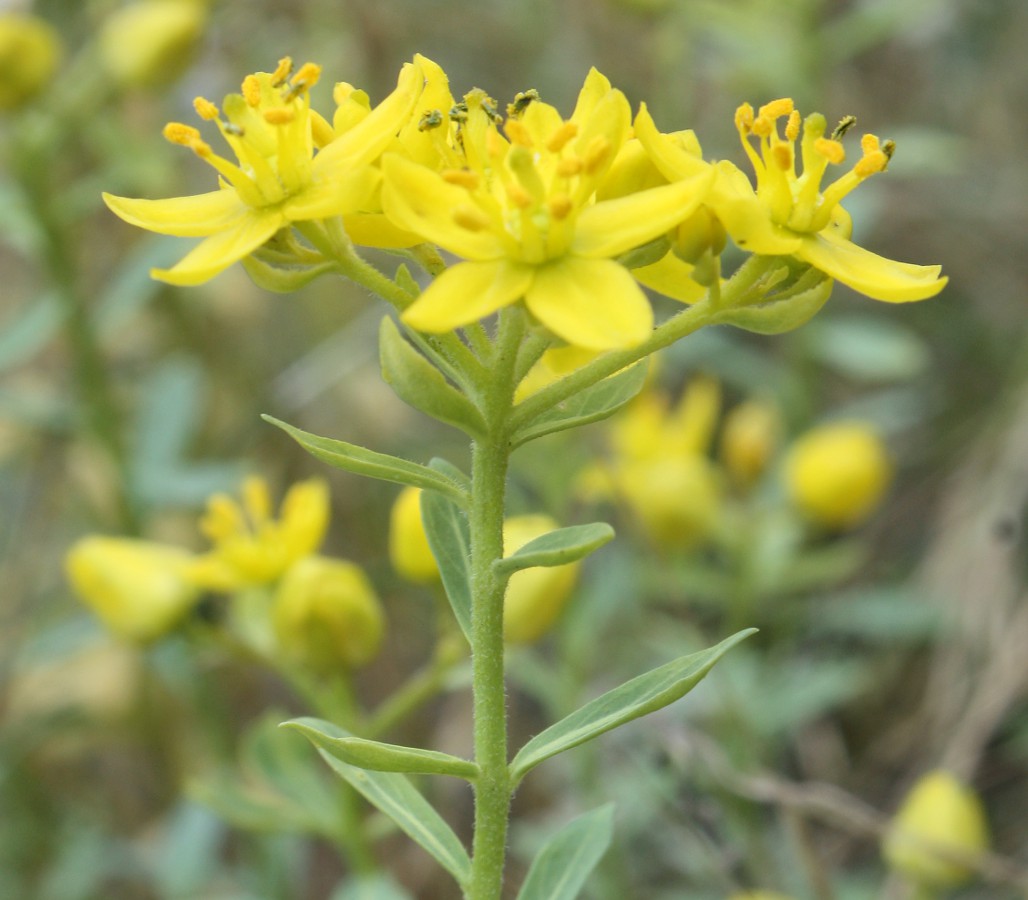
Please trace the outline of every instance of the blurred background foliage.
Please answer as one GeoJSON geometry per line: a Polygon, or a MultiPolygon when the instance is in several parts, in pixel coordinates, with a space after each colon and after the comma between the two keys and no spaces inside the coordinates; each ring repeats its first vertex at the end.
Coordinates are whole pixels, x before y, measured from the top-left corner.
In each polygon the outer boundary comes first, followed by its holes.
{"type": "MultiPolygon", "coordinates": [[[[676,397],[698,372],[720,380],[727,410],[753,396],[772,402],[781,415],[782,444],[823,419],[862,418],[883,433],[898,471],[890,495],[869,524],[846,537],[814,533],[783,511],[780,466],[773,462],[730,532],[747,550],[655,544],[624,505],[567,488],[610,447],[608,426],[548,438],[514,458],[513,512],[546,511],[568,524],[605,505],[620,537],[586,566],[578,594],[555,634],[511,658],[514,734],[523,738],[603,688],[746,624],[763,628],[684,703],[548,765],[516,797],[514,876],[548,828],[610,796],[618,802],[618,840],[588,889],[595,898],[715,898],[752,886],[823,900],[905,895],[880,862],[877,830],[919,774],[942,765],[977,786],[988,813],[1000,875],[974,881],[960,897],[1018,897],[1016,862],[1028,867],[1025,574],[1028,570],[1028,396],[1024,320],[1027,218],[1028,6],[1019,0],[526,0],[176,1],[194,17],[157,64],[146,48],[171,34],[172,24],[110,33],[118,0],[9,0],[1,8],[0,337],[0,898],[329,898],[344,872],[324,843],[292,834],[238,829],[211,811],[210,773],[238,768],[274,785],[273,742],[255,723],[305,709],[274,675],[174,637],[144,651],[114,644],[73,597],[61,572],[65,549],[83,533],[130,534],[197,547],[196,518],[206,497],[257,471],[281,487],[317,473],[332,481],[331,553],[362,562],[387,606],[386,650],[358,681],[367,703],[382,700],[432,653],[432,595],[401,583],[386,555],[390,487],[325,470],[258,417],[267,412],[303,428],[423,461],[435,454],[465,463],[462,443],[395,399],[378,377],[375,334],[382,310],[350,285],[320,280],[294,296],[272,296],[253,286],[239,267],[189,292],[151,282],[147,270],[177,258],[179,240],[139,234],[106,213],[99,191],[155,198],[211,189],[208,170],[159,136],[166,120],[191,121],[193,96],[219,97],[286,54],[325,66],[314,104],[327,105],[332,80],[349,80],[381,99],[415,51],[439,61],[457,93],[479,85],[501,100],[530,87],[565,109],[593,64],[636,104],[645,99],[663,130],[696,129],[707,156],[743,160],[731,120],[737,104],[784,96],[898,142],[894,165],[851,197],[858,241],[895,259],[942,264],[951,284],[937,300],[889,309],[841,289],[811,325],[775,339],[713,328],[662,355],[654,385],[676,397]],[[9,14],[35,14],[55,32],[28,48],[9,38],[9,14]]],[[[468,735],[467,696],[458,688],[403,722],[390,739],[462,753],[468,735]]],[[[380,855],[414,897],[451,897],[418,850],[388,836],[380,855]]],[[[436,798],[452,822],[468,824],[468,798],[440,786],[436,798]]]]}

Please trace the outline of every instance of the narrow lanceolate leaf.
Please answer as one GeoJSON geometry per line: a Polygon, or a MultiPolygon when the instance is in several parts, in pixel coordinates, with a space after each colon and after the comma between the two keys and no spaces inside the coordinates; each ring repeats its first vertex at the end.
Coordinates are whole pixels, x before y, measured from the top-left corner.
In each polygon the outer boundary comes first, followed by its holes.
{"type": "Polygon", "coordinates": [[[662,708],[679,699],[700,682],[725,652],[756,631],[749,629],[734,635],[712,648],[680,658],[627,682],[595,699],[537,735],[522,747],[510,764],[511,779],[516,783],[530,770],[544,760],[588,741],[623,724],[662,708]]]}
{"type": "Polygon", "coordinates": [[[318,459],[335,467],[363,476],[421,488],[443,495],[460,506],[465,506],[468,500],[466,491],[448,477],[426,466],[344,442],[311,434],[268,415],[262,415],[263,419],[283,430],[297,441],[301,446],[318,459]]]}
{"type": "Polygon", "coordinates": [[[533,861],[522,887],[517,896],[517,900],[574,900],[588,876],[602,857],[611,841],[613,829],[613,804],[609,804],[575,819],[554,835],[541,849],[533,861]]]}
{"type": "MultiPolygon", "coordinates": [[[[440,572],[441,579],[456,620],[470,643],[471,635],[470,536],[469,524],[465,515],[458,505],[439,493],[426,493],[421,496],[421,510],[422,520],[429,545],[440,572]]],[[[433,466],[442,461],[433,460],[433,466]]]]}
{"type": "Polygon", "coordinates": [[[833,280],[823,276],[813,287],[775,299],[773,295],[767,303],[726,309],[717,313],[712,321],[716,324],[726,324],[757,333],[771,335],[791,331],[809,321],[826,303],[831,293],[833,280]]]}
{"type": "MultiPolygon", "coordinates": [[[[370,771],[350,765],[319,748],[321,755],[332,768],[369,802],[390,818],[454,877],[461,886],[465,885],[470,877],[470,860],[464,847],[452,830],[423,796],[403,774],[370,771]]],[[[316,729],[324,729],[330,737],[342,738],[351,736],[341,728],[316,719],[293,719],[294,726],[303,723],[316,729]]]]}
{"type": "Polygon", "coordinates": [[[519,428],[512,439],[512,445],[516,447],[547,434],[577,427],[607,418],[631,400],[643,388],[647,375],[647,362],[644,360],[599,382],[587,389],[571,397],[519,428]]]}
{"type": "Polygon", "coordinates": [[[481,415],[468,398],[449,382],[437,368],[402,336],[391,318],[384,317],[380,329],[380,359],[383,377],[399,397],[411,406],[474,437],[483,435],[485,428],[481,415]]]}
{"type": "Polygon", "coordinates": [[[332,724],[316,719],[306,718],[283,723],[283,727],[294,729],[309,739],[315,746],[343,762],[363,769],[384,772],[398,772],[410,774],[426,774],[449,775],[472,780],[478,776],[478,766],[473,762],[441,752],[384,743],[357,737],[336,737],[331,734],[332,724]]]}
{"type": "Polygon", "coordinates": [[[609,524],[598,522],[582,525],[565,527],[545,534],[527,543],[510,556],[495,562],[493,568],[499,576],[508,576],[518,570],[535,567],[556,567],[580,560],[614,538],[614,530],[609,524]]]}

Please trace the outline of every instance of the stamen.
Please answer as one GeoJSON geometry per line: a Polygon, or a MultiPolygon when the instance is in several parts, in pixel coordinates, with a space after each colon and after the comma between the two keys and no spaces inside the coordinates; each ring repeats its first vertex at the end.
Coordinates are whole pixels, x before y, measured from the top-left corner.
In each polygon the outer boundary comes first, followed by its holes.
{"type": "Polygon", "coordinates": [[[243,126],[230,122],[224,122],[221,126],[225,132],[236,137],[241,137],[245,136],[245,129],[243,126]]]}
{"type": "Polygon", "coordinates": [[[310,89],[319,81],[322,69],[319,65],[308,62],[301,67],[291,79],[291,92],[297,94],[310,89]]]}
{"type": "Polygon", "coordinates": [[[585,149],[583,156],[583,169],[588,174],[593,174],[603,166],[609,158],[612,149],[609,140],[602,135],[595,135],[585,149]]]}
{"type": "Polygon", "coordinates": [[[734,119],[736,128],[743,134],[749,133],[752,129],[754,118],[754,109],[749,103],[745,103],[737,108],[734,119]]]}
{"type": "Polygon", "coordinates": [[[558,176],[565,178],[570,178],[580,174],[583,168],[583,163],[582,159],[576,156],[571,156],[560,160],[557,165],[556,170],[558,176]]]}
{"type": "Polygon", "coordinates": [[[578,126],[572,122],[564,122],[553,134],[547,142],[546,147],[551,153],[558,153],[565,147],[567,143],[577,135],[578,131],[578,126]]]}
{"type": "Polygon", "coordinates": [[[189,147],[193,146],[196,142],[201,141],[201,136],[199,131],[195,128],[181,123],[171,122],[165,126],[162,133],[165,139],[174,144],[189,147]]]}
{"type": "Polygon", "coordinates": [[[865,178],[871,175],[882,171],[886,168],[888,161],[886,154],[880,150],[875,150],[867,154],[855,165],[853,172],[860,178],[865,178]]]}
{"type": "Polygon", "coordinates": [[[880,143],[878,137],[872,134],[865,134],[861,140],[861,146],[862,152],[866,155],[870,154],[876,151],[880,150],[880,143]]]}
{"type": "Polygon", "coordinates": [[[531,103],[540,100],[540,96],[537,90],[532,89],[516,94],[513,102],[507,105],[507,116],[513,118],[520,117],[531,103]]]}
{"type": "Polygon", "coordinates": [[[512,144],[531,149],[533,145],[531,135],[527,128],[521,121],[514,119],[509,119],[504,126],[504,130],[512,144]]]}
{"type": "Polygon", "coordinates": [[[792,170],[793,166],[793,152],[791,144],[782,143],[778,143],[771,148],[771,154],[776,166],[781,170],[786,172],[792,170]]]}
{"type": "Polygon", "coordinates": [[[439,127],[443,121],[443,117],[441,111],[437,110],[429,110],[420,119],[418,123],[418,131],[423,132],[439,127]]]}
{"type": "Polygon", "coordinates": [[[759,115],[753,122],[751,128],[752,132],[760,137],[765,138],[769,136],[774,129],[774,119],[767,117],[763,115],[759,115]]]}
{"type": "Polygon", "coordinates": [[[491,224],[491,220],[482,210],[477,207],[468,205],[457,207],[453,213],[453,219],[456,224],[470,231],[476,232],[487,230],[491,224]]]}
{"type": "Polygon", "coordinates": [[[456,185],[471,190],[476,190],[480,183],[480,178],[478,174],[466,169],[449,169],[441,171],[441,176],[447,183],[456,185]]]}
{"type": "Polygon", "coordinates": [[[790,114],[785,130],[786,139],[790,141],[795,141],[799,137],[801,118],[798,110],[794,109],[790,114]]]}
{"type": "Polygon", "coordinates": [[[857,118],[851,114],[842,118],[831,134],[832,140],[840,140],[857,122],[857,118]]]}
{"type": "Polygon", "coordinates": [[[832,139],[827,139],[822,137],[817,139],[814,143],[815,150],[834,164],[841,164],[845,159],[845,150],[843,146],[839,141],[832,139]]]}
{"type": "Polygon", "coordinates": [[[206,99],[198,96],[193,100],[194,109],[201,118],[208,121],[216,120],[220,115],[218,107],[214,104],[206,99]]]}
{"type": "Polygon", "coordinates": [[[293,63],[291,58],[287,56],[280,59],[278,63],[277,67],[271,76],[271,82],[273,86],[278,87],[289,77],[293,70],[293,63]]]}
{"type": "Polygon", "coordinates": [[[283,125],[288,124],[294,121],[296,117],[295,110],[289,107],[278,107],[270,109],[264,111],[263,116],[264,120],[272,125],[283,125]]]}
{"type": "Polygon", "coordinates": [[[759,118],[767,118],[773,121],[783,116],[790,115],[794,109],[794,101],[790,98],[781,98],[770,102],[760,107],[758,114],[759,118]]]}
{"type": "Polygon", "coordinates": [[[242,83],[242,94],[248,106],[255,108],[259,106],[261,101],[261,90],[260,83],[256,76],[251,74],[246,76],[242,83]]]}
{"type": "Polygon", "coordinates": [[[530,194],[518,183],[511,181],[506,187],[508,198],[513,205],[523,210],[530,208],[533,204],[533,200],[530,194]]]}
{"type": "Polygon", "coordinates": [[[549,210],[552,217],[557,220],[562,220],[566,218],[573,209],[573,202],[566,194],[558,194],[549,200],[548,205],[549,210]]]}

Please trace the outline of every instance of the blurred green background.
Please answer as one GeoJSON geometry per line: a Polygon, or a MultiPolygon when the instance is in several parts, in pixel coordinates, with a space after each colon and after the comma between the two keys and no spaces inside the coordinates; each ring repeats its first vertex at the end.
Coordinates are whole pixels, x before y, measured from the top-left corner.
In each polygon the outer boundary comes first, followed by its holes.
{"type": "MultiPolygon", "coordinates": [[[[258,417],[266,412],[300,427],[422,461],[439,454],[464,464],[466,448],[392,396],[378,375],[374,340],[382,309],[349,284],[321,281],[290,297],[256,289],[239,266],[188,292],[150,281],[148,268],[177,260],[184,243],[134,231],[105,211],[99,192],[156,198],[212,189],[209,169],[159,135],[167,120],[193,122],[192,97],[217,99],[285,54],[324,65],[313,105],[328,108],[332,81],[349,80],[380,100],[415,51],[441,63],[456,95],[477,85],[504,101],[527,87],[568,111],[590,65],[601,69],[635,106],[646,100],[662,130],[696,129],[707,157],[745,162],[731,121],[738,104],[784,97],[898,142],[889,174],[869,180],[848,202],[860,244],[895,259],[942,266],[951,283],[936,300],[890,308],[838,288],[822,315],[800,331],[768,339],[715,328],[666,353],[658,379],[673,394],[697,371],[720,378],[730,405],[754,394],[773,395],[792,435],[825,417],[862,416],[885,433],[899,473],[886,505],[858,537],[816,546],[808,574],[762,590],[750,618],[764,630],[684,703],[540,773],[517,797],[515,814],[543,829],[610,796],[619,801],[617,842],[588,891],[601,898],[719,898],[742,886],[777,888],[799,898],[905,896],[878,859],[877,838],[854,799],[887,816],[918,774],[942,764],[975,784],[987,806],[996,854],[1028,867],[1028,685],[1025,575],[1028,571],[1028,395],[1025,317],[1028,223],[1028,7],[1020,0],[527,0],[214,1],[202,9],[202,27],[142,84],[118,69],[139,46],[102,37],[119,2],[44,0],[1,7],[37,15],[55,28],[65,49],[53,80],[0,114],[0,585],[0,898],[329,898],[344,872],[328,847],[312,839],[234,829],[183,787],[238,758],[241,735],[268,710],[304,709],[273,675],[170,640],[142,653],[112,645],[64,583],[62,555],[84,533],[132,534],[197,547],[195,520],[207,496],[257,471],[279,486],[321,473],[333,487],[332,553],[362,562],[382,595],[390,624],[385,652],[359,680],[369,703],[384,697],[430,653],[431,603],[398,581],[385,555],[391,488],[324,469],[258,417]]],[[[525,737],[580,700],[726,630],[726,616],[694,555],[649,549],[629,524],[587,570],[577,603],[551,642],[511,661],[514,732],[525,737]]],[[[574,521],[582,502],[566,491],[578,468],[604,447],[603,425],[548,440],[516,458],[513,501],[574,521]]],[[[395,737],[425,746],[460,746],[468,727],[467,696],[458,689],[411,719],[395,737]]],[[[453,897],[419,852],[391,837],[380,854],[414,897],[453,897]]],[[[965,887],[966,898],[1019,897],[1013,876],[965,887]]],[[[513,832],[516,875],[540,839],[526,823],[513,832]]],[[[467,833],[468,798],[440,790],[440,806],[467,833]]],[[[1,81],[32,66],[0,43],[1,81]]]]}

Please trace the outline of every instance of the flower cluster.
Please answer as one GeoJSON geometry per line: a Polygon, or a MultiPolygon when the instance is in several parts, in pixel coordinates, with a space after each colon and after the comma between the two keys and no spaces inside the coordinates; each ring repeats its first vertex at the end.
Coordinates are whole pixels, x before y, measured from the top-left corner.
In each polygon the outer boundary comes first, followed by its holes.
{"type": "Polygon", "coordinates": [[[216,126],[235,159],[218,155],[195,127],[174,122],[165,129],[166,138],[191,149],[218,172],[221,187],[207,194],[154,201],[104,196],[111,210],[130,223],[158,232],[205,239],[173,267],[153,274],[173,284],[198,284],[256,253],[277,264],[347,272],[343,262],[355,245],[397,249],[433,245],[458,258],[419,294],[399,303],[406,324],[425,333],[441,333],[470,325],[506,306],[521,303],[552,338],[596,352],[639,345],[650,335],[655,318],[641,284],[688,304],[719,288],[721,252],[728,236],[745,252],[795,261],[794,270],[816,270],[876,299],[895,302],[925,299],[945,285],[938,266],[915,266],[882,258],[850,242],[851,222],[840,201],[859,183],[886,168],[895,146],[865,134],[858,162],[825,185],[825,173],[845,160],[843,137],[854,121],[847,117],[830,133],[820,113],[802,118],[789,99],[738,108],[736,122],[757,186],[730,161],[707,162],[693,132],[660,133],[644,104],[635,117],[625,96],[595,69],[589,73],[569,118],[528,90],[504,108],[478,88],[456,100],[441,67],[420,55],[402,69],[395,91],[373,108],[366,93],[344,83],[335,85],[331,117],[313,110],[309,93],[320,77],[319,66],[282,60],[273,72],[250,75],[219,107],[203,97],[194,101],[199,118],[216,126]]]}

